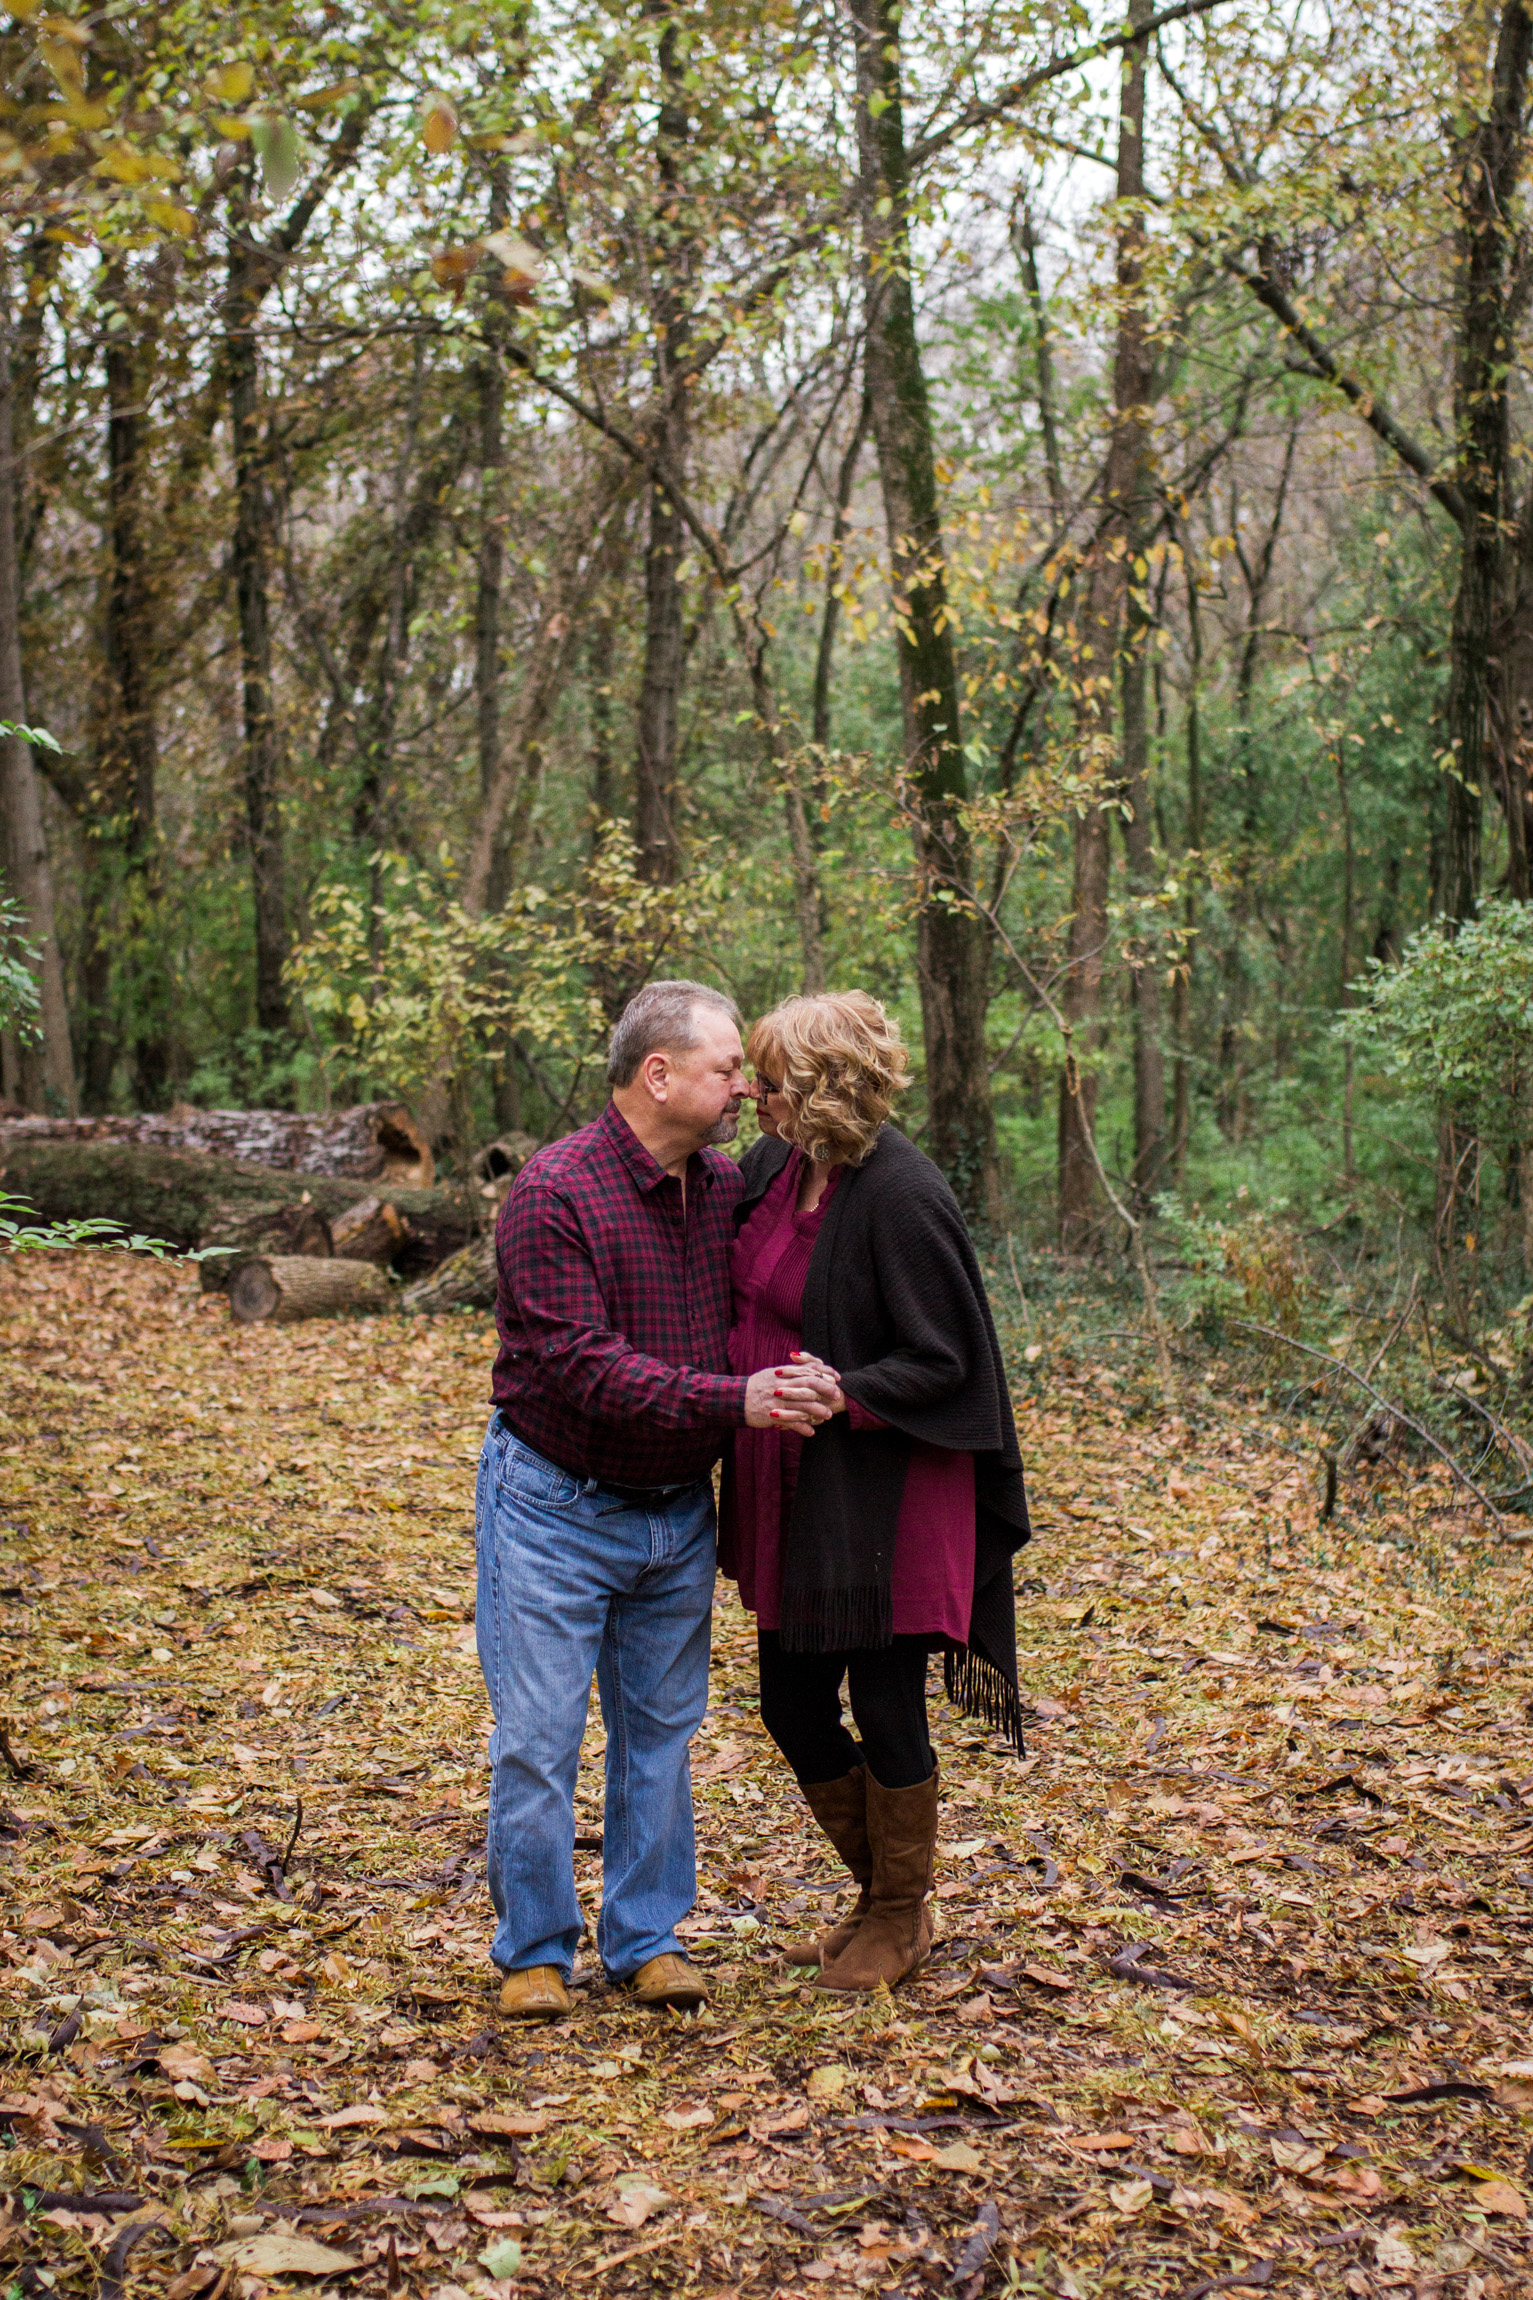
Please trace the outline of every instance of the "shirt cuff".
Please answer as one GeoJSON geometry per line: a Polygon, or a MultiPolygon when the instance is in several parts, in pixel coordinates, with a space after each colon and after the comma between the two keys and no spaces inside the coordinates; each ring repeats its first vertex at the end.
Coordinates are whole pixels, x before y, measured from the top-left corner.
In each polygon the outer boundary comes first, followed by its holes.
{"type": "Polygon", "coordinates": [[[848,1423],[852,1430],[864,1432],[886,1431],[890,1426],[880,1417],[851,1397],[847,1398],[848,1423]]]}
{"type": "Polygon", "coordinates": [[[748,1377],[702,1377],[702,1385],[693,1395],[695,1403],[706,1411],[710,1417],[730,1426],[746,1427],[746,1401],[748,1377]]]}

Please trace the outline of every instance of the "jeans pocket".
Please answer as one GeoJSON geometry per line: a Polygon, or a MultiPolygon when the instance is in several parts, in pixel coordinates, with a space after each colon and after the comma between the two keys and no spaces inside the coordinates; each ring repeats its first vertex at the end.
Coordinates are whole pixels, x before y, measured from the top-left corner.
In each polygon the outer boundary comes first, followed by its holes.
{"type": "Polygon", "coordinates": [[[514,1438],[509,1438],[500,1456],[498,1483],[500,1490],[508,1494],[555,1505],[566,1505],[575,1499],[580,1489],[578,1480],[514,1438]]]}

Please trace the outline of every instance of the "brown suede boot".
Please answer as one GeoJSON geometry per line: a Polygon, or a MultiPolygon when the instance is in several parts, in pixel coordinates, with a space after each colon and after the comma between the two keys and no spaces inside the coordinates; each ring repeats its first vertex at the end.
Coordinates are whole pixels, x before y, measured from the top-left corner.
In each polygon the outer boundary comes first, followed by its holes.
{"type": "Polygon", "coordinates": [[[815,1937],[799,1937],[785,1945],[786,1961],[796,1965],[824,1965],[847,1945],[868,1910],[874,1857],[868,1835],[865,1768],[857,1765],[844,1777],[829,1782],[804,1785],[803,1792],[818,1826],[842,1858],[860,1889],[858,1899],[848,1917],[815,1937]]]}
{"type": "Polygon", "coordinates": [[[869,1771],[866,1775],[867,1824],[874,1857],[869,1911],[844,1949],[822,1967],[819,1988],[868,1993],[882,1984],[892,1988],[924,1964],[930,1952],[934,1933],[925,1900],[932,1882],[938,1822],[939,1774],[936,1768],[925,1783],[893,1790],[884,1788],[869,1771]]]}

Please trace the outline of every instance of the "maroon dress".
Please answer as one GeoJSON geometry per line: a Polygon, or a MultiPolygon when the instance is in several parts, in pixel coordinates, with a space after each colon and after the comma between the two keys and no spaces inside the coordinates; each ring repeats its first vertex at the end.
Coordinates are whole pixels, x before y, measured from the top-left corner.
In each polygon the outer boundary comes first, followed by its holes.
{"type": "MultiPolygon", "coordinates": [[[[892,1583],[893,1630],[896,1635],[925,1635],[967,1644],[974,1590],[975,1491],[973,1455],[912,1441],[895,1543],[892,1583]]],[[[729,1343],[730,1372],[744,1375],[788,1360],[802,1345],[801,1300],[819,1226],[844,1170],[834,1169],[816,1207],[803,1213],[794,1211],[805,1158],[796,1149],[742,1227],[731,1254],[735,1320],[729,1343]]],[[[809,1441],[785,1432],[744,1428],[733,1433],[733,1480],[727,1480],[719,1546],[722,1571],[738,1581],[741,1601],[765,1630],[779,1627],[784,1550],[802,1449],[809,1441]]],[[[852,1428],[874,1430],[888,1426],[851,1400],[847,1409],[852,1428]]]]}

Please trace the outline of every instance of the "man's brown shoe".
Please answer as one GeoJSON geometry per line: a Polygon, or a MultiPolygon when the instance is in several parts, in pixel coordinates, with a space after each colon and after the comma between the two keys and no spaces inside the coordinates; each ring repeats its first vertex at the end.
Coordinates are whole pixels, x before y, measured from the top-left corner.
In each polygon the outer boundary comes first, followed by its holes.
{"type": "Polygon", "coordinates": [[[574,2012],[574,2001],[558,1968],[550,1965],[539,1965],[510,1972],[504,1981],[498,1997],[498,2011],[507,2018],[519,2020],[553,2020],[574,2012]]]}
{"type": "Polygon", "coordinates": [[[707,2002],[707,1990],[700,1974],[683,1956],[670,1951],[652,1958],[639,1968],[629,1985],[634,1999],[643,2004],[695,2012],[707,2002]]]}

